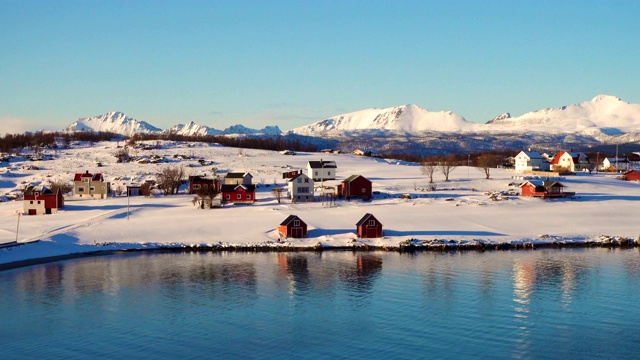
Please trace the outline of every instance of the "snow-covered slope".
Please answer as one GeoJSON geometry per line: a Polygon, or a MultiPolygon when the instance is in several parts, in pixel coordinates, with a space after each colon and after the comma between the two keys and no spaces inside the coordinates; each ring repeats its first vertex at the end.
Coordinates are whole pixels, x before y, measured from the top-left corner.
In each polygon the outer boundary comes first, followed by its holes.
{"type": "Polygon", "coordinates": [[[373,108],[340,115],[320,121],[316,123],[294,129],[291,131],[299,134],[310,135],[335,131],[374,130],[387,130],[409,132],[435,131],[448,132],[475,131],[479,125],[468,121],[463,117],[450,111],[446,112],[432,112],[415,105],[405,105],[382,109],[373,108]]]}
{"type": "Polygon", "coordinates": [[[494,131],[517,132],[579,133],[584,132],[590,134],[618,135],[623,133],[636,132],[640,131],[640,104],[630,104],[616,97],[607,95],[598,95],[591,100],[559,108],[550,108],[527,113],[513,118],[507,113],[492,120],[483,126],[483,130],[494,131]]]}
{"type": "Polygon", "coordinates": [[[240,124],[238,124],[229,127],[222,131],[223,134],[255,134],[274,135],[278,135],[282,133],[278,126],[266,126],[265,128],[257,130],[248,128],[240,124]]]}
{"type": "Polygon", "coordinates": [[[206,126],[197,124],[192,121],[185,124],[179,124],[174,126],[165,132],[173,134],[185,136],[199,136],[214,135],[218,135],[222,133],[222,131],[206,126]]]}
{"type": "Polygon", "coordinates": [[[138,133],[145,134],[159,132],[162,130],[144,121],[140,121],[132,118],[121,112],[110,112],[105,114],[88,118],[81,118],[77,120],[63,130],[68,132],[79,131],[85,131],[108,132],[129,136],[138,133]]]}

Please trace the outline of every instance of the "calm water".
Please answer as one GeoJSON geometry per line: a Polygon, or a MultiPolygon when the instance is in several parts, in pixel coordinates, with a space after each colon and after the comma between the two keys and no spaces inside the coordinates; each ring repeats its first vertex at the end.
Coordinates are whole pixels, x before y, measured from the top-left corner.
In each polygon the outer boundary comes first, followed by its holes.
{"type": "Polygon", "coordinates": [[[640,352],[640,254],[639,250],[572,249],[558,250],[404,254],[380,252],[268,253],[194,253],[138,254],[88,258],[0,272],[0,359],[145,358],[356,358],[379,359],[452,358],[639,358],[640,352]]]}

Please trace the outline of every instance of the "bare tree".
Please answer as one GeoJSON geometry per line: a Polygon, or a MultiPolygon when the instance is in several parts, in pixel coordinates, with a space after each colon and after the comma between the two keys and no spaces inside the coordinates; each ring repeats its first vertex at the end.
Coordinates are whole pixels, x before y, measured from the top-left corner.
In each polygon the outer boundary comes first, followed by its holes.
{"type": "Polygon", "coordinates": [[[64,194],[69,193],[73,190],[74,186],[71,182],[59,179],[59,180],[54,181],[50,182],[50,186],[52,189],[57,188],[64,194]]]}
{"type": "Polygon", "coordinates": [[[141,184],[140,189],[140,194],[146,197],[150,197],[151,195],[151,191],[153,187],[153,184],[150,182],[145,182],[141,184]]]}
{"type": "Polygon", "coordinates": [[[278,202],[279,203],[281,203],[282,195],[285,191],[285,188],[280,186],[276,184],[272,190],[272,192],[275,198],[278,202]]]}
{"type": "Polygon", "coordinates": [[[486,153],[480,155],[477,159],[478,170],[484,172],[486,179],[490,179],[490,169],[497,167],[501,162],[501,158],[494,154],[486,153]]]}
{"type": "Polygon", "coordinates": [[[179,187],[183,181],[185,176],[184,172],[184,168],[181,164],[180,168],[176,166],[172,167],[167,167],[162,170],[157,176],[157,184],[158,188],[162,191],[164,195],[172,195],[178,193],[179,187]]]}
{"type": "Polygon", "coordinates": [[[433,183],[433,178],[436,168],[437,170],[438,163],[432,159],[425,157],[421,163],[420,170],[422,174],[428,176],[430,181],[429,182],[429,183],[433,183]]]}
{"type": "Polygon", "coordinates": [[[455,155],[451,154],[445,156],[441,156],[438,161],[438,168],[441,173],[445,176],[445,181],[449,181],[449,176],[450,174],[457,166],[455,155]]]}
{"type": "Polygon", "coordinates": [[[210,186],[208,187],[199,189],[196,193],[196,195],[193,200],[194,205],[198,205],[201,209],[208,208],[213,208],[213,200],[220,192],[218,191],[216,186],[210,186]]]}

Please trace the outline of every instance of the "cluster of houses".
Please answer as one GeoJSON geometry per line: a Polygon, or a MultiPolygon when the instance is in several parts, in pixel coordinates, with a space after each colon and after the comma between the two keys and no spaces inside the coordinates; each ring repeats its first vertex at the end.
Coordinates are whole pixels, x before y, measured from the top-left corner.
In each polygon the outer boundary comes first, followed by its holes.
{"type": "MultiPolygon", "coordinates": [[[[301,218],[296,215],[290,215],[279,225],[278,230],[280,236],[286,238],[306,238],[308,234],[307,225],[301,218]]],[[[383,225],[371,214],[367,212],[356,224],[356,233],[359,238],[378,238],[383,237],[383,225]]]]}
{"type": "Polygon", "coordinates": [[[522,151],[515,156],[514,161],[514,165],[515,171],[523,173],[542,172],[557,172],[561,173],[566,172],[571,173],[594,170],[613,172],[628,172],[631,168],[631,161],[626,157],[608,157],[604,158],[601,165],[594,162],[583,152],[571,152],[561,151],[553,155],[530,150],[526,151],[522,151]]]}

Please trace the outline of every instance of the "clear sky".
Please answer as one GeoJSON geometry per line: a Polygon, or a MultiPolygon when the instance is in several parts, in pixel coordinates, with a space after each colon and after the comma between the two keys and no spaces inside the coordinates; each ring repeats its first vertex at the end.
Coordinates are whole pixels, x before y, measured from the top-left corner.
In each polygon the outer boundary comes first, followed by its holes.
{"type": "Polygon", "coordinates": [[[474,122],[484,122],[507,111],[516,116],[531,111],[583,102],[599,94],[615,95],[630,103],[640,103],[640,1],[557,1],[479,0],[405,1],[401,0],[181,1],[0,0],[0,134],[29,130],[60,129],[77,119],[117,110],[162,128],[191,121],[221,129],[239,123],[255,128],[277,124],[284,130],[312,123],[331,116],[367,108],[414,104],[436,111],[453,111],[474,122]]]}

